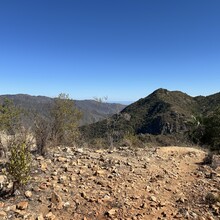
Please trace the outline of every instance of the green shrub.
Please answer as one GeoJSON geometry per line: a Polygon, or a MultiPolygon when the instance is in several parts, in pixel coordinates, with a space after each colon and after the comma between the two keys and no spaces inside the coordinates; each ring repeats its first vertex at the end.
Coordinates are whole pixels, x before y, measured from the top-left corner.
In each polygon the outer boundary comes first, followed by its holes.
{"type": "Polygon", "coordinates": [[[13,183],[14,190],[13,191],[20,187],[21,186],[27,184],[27,183],[30,179],[31,160],[31,156],[30,152],[26,143],[24,142],[17,141],[12,147],[11,145],[10,152],[9,161],[6,169],[7,173],[6,173],[8,177],[13,183]]]}
{"type": "Polygon", "coordinates": [[[0,105],[0,131],[4,131],[9,134],[13,134],[16,133],[16,132],[20,126],[21,115],[22,113],[21,109],[17,108],[12,101],[8,99],[4,99],[3,103],[1,104],[0,105]]]}
{"type": "Polygon", "coordinates": [[[201,117],[192,117],[192,119],[190,123],[190,129],[188,133],[191,140],[195,142],[197,144],[202,144],[209,145],[211,150],[218,151],[220,151],[220,108],[217,108],[212,112],[208,115],[204,117],[200,116],[201,117]]]}
{"type": "Polygon", "coordinates": [[[213,114],[211,114],[204,119],[205,128],[205,132],[202,138],[203,143],[208,144],[211,146],[211,150],[213,150],[220,151],[220,108],[217,108],[216,110],[211,113],[213,114]]]}

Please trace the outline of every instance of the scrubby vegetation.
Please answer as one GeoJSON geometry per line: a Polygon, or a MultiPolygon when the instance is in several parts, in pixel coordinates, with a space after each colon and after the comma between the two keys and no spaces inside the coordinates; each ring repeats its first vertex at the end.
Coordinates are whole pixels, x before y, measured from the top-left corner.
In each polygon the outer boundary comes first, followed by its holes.
{"type": "Polygon", "coordinates": [[[31,167],[31,156],[30,149],[27,143],[20,140],[16,140],[12,145],[9,149],[10,154],[8,163],[6,169],[6,176],[7,174],[9,181],[10,179],[13,183],[13,190],[11,191],[12,195],[15,191],[15,190],[24,185],[27,184],[31,177],[30,175],[31,167]]]}
{"type": "Polygon", "coordinates": [[[15,106],[11,100],[5,99],[2,105],[0,105],[0,128],[1,134],[0,138],[1,142],[1,156],[6,157],[9,155],[8,161],[4,171],[9,180],[11,180],[13,184],[13,188],[7,193],[12,193],[18,188],[22,185],[27,183],[30,177],[31,159],[30,149],[28,148],[27,141],[27,137],[25,132],[21,125],[21,119],[23,111],[15,106]],[[6,138],[2,138],[3,135],[6,138]]]}
{"type": "Polygon", "coordinates": [[[80,111],[76,108],[75,109],[74,104],[67,94],[61,93],[55,100],[54,106],[52,107],[50,112],[51,124],[51,134],[52,138],[55,142],[57,145],[62,144],[72,144],[77,141],[77,140],[79,136],[79,129],[78,131],[79,124],[79,120],[82,116],[80,111]]]}
{"type": "Polygon", "coordinates": [[[50,115],[47,117],[37,114],[33,115],[34,119],[34,124],[32,128],[32,131],[35,138],[38,154],[45,155],[47,150],[46,149],[47,146],[52,145],[56,146],[61,144],[68,145],[74,145],[78,140],[80,135],[78,127],[79,127],[79,121],[82,115],[80,111],[74,106],[74,102],[71,100],[67,94],[62,93],[55,99],[54,104],[50,109],[50,115]]]}
{"type": "MultiPolygon", "coordinates": [[[[82,112],[82,116],[79,122],[80,125],[85,125],[93,123],[104,119],[114,114],[120,112],[124,107],[125,109],[126,105],[115,103],[99,102],[95,100],[72,100],[74,106],[82,112]]],[[[42,96],[34,96],[23,94],[19,94],[15,95],[0,95],[0,104],[3,104],[5,97],[13,102],[15,106],[18,106],[25,110],[25,112],[34,113],[44,118],[45,118],[49,119],[50,115],[51,108],[53,107],[54,103],[57,98],[53,98],[42,96]]],[[[34,118],[30,118],[24,122],[29,126],[31,126],[34,122],[34,118]]]]}
{"type": "Polygon", "coordinates": [[[215,109],[220,105],[220,93],[205,97],[200,96],[194,98],[184,93],[177,91],[172,92],[164,89],[159,89],[154,92],[145,98],[141,99],[127,107],[118,114],[116,114],[105,120],[86,126],[80,128],[82,132],[89,140],[94,138],[97,139],[109,137],[117,144],[121,140],[125,139],[128,134],[131,135],[136,136],[146,144],[171,145],[188,145],[191,143],[210,145],[212,150],[215,150],[219,148],[218,140],[219,138],[219,124],[218,114],[215,109]]]}
{"type": "Polygon", "coordinates": [[[23,111],[15,106],[12,101],[5,99],[3,103],[0,106],[0,124],[1,138],[4,136],[3,140],[1,139],[1,156],[4,156],[7,162],[3,165],[3,169],[8,180],[13,183],[12,189],[1,193],[1,195],[9,194],[13,194],[15,190],[28,183],[31,177],[30,172],[32,167],[31,150],[35,146],[39,154],[45,156],[48,146],[52,143],[54,147],[58,145],[73,145],[78,139],[80,134],[78,129],[79,125],[79,121],[81,114],[78,109],[76,109],[73,102],[68,95],[61,93],[55,100],[54,104],[50,110],[50,118],[44,117],[35,113],[29,115],[28,117],[34,117],[34,124],[32,124],[31,129],[28,129],[23,126],[21,122],[23,111]]]}
{"type": "MultiPolygon", "coordinates": [[[[34,123],[31,127],[31,134],[33,135],[38,154],[45,156],[47,151],[47,146],[67,145],[71,146],[77,143],[87,142],[90,146],[99,148],[126,147],[132,148],[136,147],[143,147],[150,144],[157,145],[183,144],[185,140],[190,140],[197,144],[210,146],[211,150],[220,151],[220,109],[215,101],[215,109],[210,107],[209,98],[201,97],[193,98],[180,92],[170,92],[166,90],[159,89],[144,99],[142,99],[109,118],[97,123],[79,128],[79,121],[82,115],[80,111],[74,106],[74,103],[67,94],[61,93],[54,101],[49,110],[49,115],[45,116],[44,115],[35,113],[30,116],[34,118],[34,123]]],[[[21,185],[29,180],[29,172],[31,167],[30,158],[30,147],[27,143],[27,135],[21,140],[16,139],[16,135],[20,133],[26,129],[22,126],[21,119],[23,115],[23,111],[15,106],[12,101],[5,99],[0,106],[0,130],[10,136],[10,140],[4,146],[1,140],[1,148],[8,152],[4,155],[9,155],[9,160],[7,172],[10,177],[16,185],[21,185]]],[[[219,94],[210,97],[212,101],[218,98],[219,94]]],[[[95,102],[103,102],[101,98],[95,102]]]]}
{"type": "Polygon", "coordinates": [[[210,146],[210,149],[216,151],[220,151],[220,108],[216,108],[213,112],[210,113],[206,116],[194,117],[194,121],[192,124],[192,126],[189,133],[190,134],[190,138],[196,143],[203,144],[210,146]]]}
{"type": "MultiPolygon", "coordinates": [[[[202,210],[203,215],[209,211],[213,211],[212,217],[220,214],[217,206],[219,202],[219,187],[216,183],[220,177],[217,170],[220,164],[219,156],[212,152],[199,149],[180,147],[180,145],[196,143],[196,144],[210,146],[211,150],[219,150],[220,144],[220,108],[202,112],[197,105],[185,110],[187,105],[195,103],[185,94],[174,93],[164,90],[159,90],[122,111],[100,122],[80,128],[79,121],[81,114],[67,94],[60,94],[54,101],[47,116],[34,112],[27,117],[32,117],[34,122],[28,130],[22,123],[22,110],[17,108],[11,101],[6,100],[0,107],[0,130],[8,137],[7,141],[1,144],[5,149],[5,157],[1,165],[3,175],[0,175],[0,196],[5,201],[10,195],[10,201],[16,201],[13,216],[26,215],[25,210],[32,213],[33,219],[39,219],[47,216],[61,216],[69,220],[73,213],[78,215],[73,218],[80,219],[86,216],[91,217],[88,211],[94,209],[94,219],[98,218],[96,212],[105,217],[116,216],[124,220],[126,216],[133,216],[146,211],[146,207],[159,207],[159,209],[153,209],[146,215],[152,218],[151,213],[158,216],[166,216],[179,218],[178,210],[183,207],[191,208],[191,210],[202,210]],[[35,212],[41,212],[41,205],[45,205],[46,214],[37,216],[35,212]],[[100,186],[104,192],[112,191],[107,195],[100,194],[100,186]],[[200,114],[192,114],[196,108],[200,114]],[[165,148],[159,146],[177,145],[165,148]],[[161,201],[172,201],[167,204],[161,201]],[[178,186],[177,190],[170,186],[178,186]],[[160,193],[154,193],[156,188],[160,193]],[[18,195],[11,199],[11,195],[18,195]],[[26,201],[20,202],[24,197],[26,201]],[[179,103],[182,98],[184,103],[179,103]],[[110,203],[102,201],[109,201],[113,199],[110,203]],[[139,209],[131,209],[135,206],[139,209]],[[144,199],[143,195],[148,195],[144,199]],[[165,209],[162,213],[161,208],[165,209]]],[[[3,215],[11,215],[11,211],[6,204],[3,215]]]]}
{"type": "Polygon", "coordinates": [[[37,151],[40,155],[45,156],[47,150],[46,148],[49,144],[49,143],[51,136],[51,123],[48,119],[44,117],[39,115],[35,115],[34,117],[35,117],[34,123],[32,129],[33,134],[35,138],[37,149],[37,151]]]}
{"type": "Polygon", "coordinates": [[[17,129],[21,126],[20,121],[21,123],[21,116],[22,112],[21,109],[17,108],[11,100],[5,98],[3,102],[0,106],[0,131],[3,131],[7,133],[8,134],[12,134],[16,133],[17,129]]]}

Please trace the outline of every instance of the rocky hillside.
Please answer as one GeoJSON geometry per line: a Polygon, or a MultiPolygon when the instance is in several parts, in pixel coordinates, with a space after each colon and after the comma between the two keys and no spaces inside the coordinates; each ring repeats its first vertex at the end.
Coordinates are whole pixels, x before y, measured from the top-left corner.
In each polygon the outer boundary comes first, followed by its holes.
{"type": "MultiPolygon", "coordinates": [[[[66,147],[52,148],[47,158],[44,158],[38,155],[33,156],[32,180],[23,190],[16,191],[16,196],[5,198],[0,196],[0,219],[55,220],[97,220],[118,219],[129,220],[133,219],[140,220],[162,220],[183,219],[216,220],[220,219],[220,158],[216,156],[209,165],[203,163],[208,154],[201,149],[175,147],[132,149],[124,148],[113,150],[105,150],[79,149],[66,147]]],[[[6,184],[5,176],[0,175],[0,194],[12,186],[6,184]]]]}
{"type": "Polygon", "coordinates": [[[110,119],[99,122],[94,124],[89,127],[88,131],[96,131],[94,132],[89,132],[95,137],[100,137],[104,135],[109,132],[109,129],[113,129],[118,132],[122,131],[124,132],[128,131],[135,134],[147,134],[145,133],[156,135],[160,134],[164,135],[171,134],[180,134],[186,132],[193,115],[197,116],[201,114],[207,114],[212,111],[218,106],[220,105],[220,93],[205,97],[201,96],[197,97],[192,97],[186,94],[179,91],[169,91],[165,89],[158,89],[148,96],[139,100],[123,109],[120,114],[114,115],[110,119]]]}
{"type": "MultiPolygon", "coordinates": [[[[125,106],[125,105],[118,104],[104,103],[100,103],[93,100],[74,100],[75,106],[83,113],[83,117],[81,121],[81,125],[83,125],[93,123],[106,118],[116,113],[121,111],[125,106]]],[[[7,98],[13,101],[15,105],[20,107],[28,112],[35,112],[39,114],[43,115],[47,118],[49,114],[49,110],[53,104],[53,99],[48,97],[42,96],[32,96],[23,94],[19,94],[17,95],[4,95],[0,96],[0,103],[5,99],[3,98],[7,98]]]]}
{"type": "Polygon", "coordinates": [[[202,114],[207,114],[218,106],[220,105],[220,93],[217,93],[209,96],[203,97],[205,96],[199,96],[194,98],[198,104],[200,108],[200,112],[204,113],[202,114]]]}

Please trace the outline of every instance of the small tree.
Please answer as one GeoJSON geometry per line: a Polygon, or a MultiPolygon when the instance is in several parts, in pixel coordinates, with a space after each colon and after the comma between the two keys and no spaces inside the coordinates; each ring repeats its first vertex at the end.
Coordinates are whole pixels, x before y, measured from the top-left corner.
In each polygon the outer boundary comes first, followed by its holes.
{"type": "Polygon", "coordinates": [[[22,113],[20,109],[16,107],[15,106],[12,101],[6,98],[5,98],[3,102],[0,106],[0,130],[3,131],[4,131],[9,134],[14,134],[18,128],[19,126],[20,128],[21,113],[22,113]]]}
{"type": "MultiPolygon", "coordinates": [[[[31,158],[30,150],[29,150],[27,141],[28,139],[28,135],[25,131],[21,129],[21,117],[22,111],[14,105],[12,101],[8,99],[4,99],[3,103],[0,106],[0,131],[5,132],[7,137],[6,145],[4,147],[0,139],[1,148],[6,148],[9,153],[9,159],[6,168],[6,174],[9,180],[13,181],[13,187],[11,193],[14,193],[15,190],[21,186],[27,183],[30,178],[31,158]]],[[[10,192],[5,191],[2,195],[5,195],[10,192]]]]}
{"type": "Polygon", "coordinates": [[[13,188],[12,192],[13,194],[15,190],[24,185],[30,180],[31,159],[31,156],[30,151],[27,145],[27,143],[20,140],[15,140],[10,148],[10,152],[9,161],[6,169],[8,178],[13,182],[13,188]]]}
{"type": "Polygon", "coordinates": [[[51,123],[52,129],[51,133],[52,135],[52,140],[53,140],[58,144],[70,144],[76,141],[79,136],[79,132],[78,128],[79,124],[79,120],[81,117],[81,112],[74,106],[74,102],[68,97],[70,96],[64,93],[62,93],[54,100],[54,105],[51,110],[51,123]]]}
{"type": "Polygon", "coordinates": [[[4,133],[0,136],[0,156],[2,157],[6,157],[7,155],[8,147],[8,143],[7,143],[9,140],[11,135],[15,135],[21,126],[21,116],[22,112],[21,109],[17,108],[12,101],[6,98],[5,98],[0,106],[0,131],[4,133]]]}

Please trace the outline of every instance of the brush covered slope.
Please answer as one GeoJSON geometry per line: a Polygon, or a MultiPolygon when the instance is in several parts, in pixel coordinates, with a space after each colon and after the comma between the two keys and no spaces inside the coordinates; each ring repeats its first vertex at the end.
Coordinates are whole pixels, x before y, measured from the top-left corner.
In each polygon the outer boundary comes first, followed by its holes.
{"type": "Polygon", "coordinates": [[[192,119],[192,116],[207,115],[220,105],[220,93],[205,97],[204,96],[192,97],[180,91],[169,91],[165,89],[158,89],[148,96],[139,100],[123,109],[119,114],[114,114],[111,118],[92,124],[87,127],[83,127],[82,129],[90,138],[95,137],[105,137],[107,133],[117,133],[118,135],[122,135],[128,132],[134,134],[170,135],[183,134],[189,129],[189,123],[192,119]]]}

